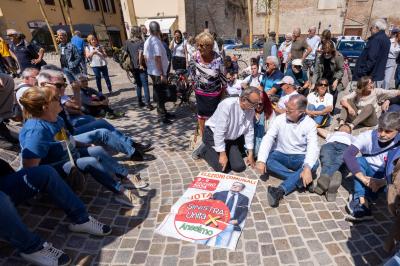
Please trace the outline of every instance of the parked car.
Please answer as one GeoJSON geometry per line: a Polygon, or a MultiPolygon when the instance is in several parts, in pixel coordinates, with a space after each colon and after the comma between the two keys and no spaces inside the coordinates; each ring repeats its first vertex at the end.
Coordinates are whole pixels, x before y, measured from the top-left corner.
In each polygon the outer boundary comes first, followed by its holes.
{"type": "Polygon", "coordinates": [[[223,38],[223,44],[224,50],[229,50],[234,49],[238,46],[242,45],[243,44],[239,41],[233,38],[223,38]]]}
{"type": "Polygon", "coordinates": [[[337,50],[343,55],[345,59],[347,59],[351,70],[353,71],[357,60],[361,53],[365,47],[366,43],[361,37],[357,36],[339,36],[338,39],[337,46],[337,50]]]}

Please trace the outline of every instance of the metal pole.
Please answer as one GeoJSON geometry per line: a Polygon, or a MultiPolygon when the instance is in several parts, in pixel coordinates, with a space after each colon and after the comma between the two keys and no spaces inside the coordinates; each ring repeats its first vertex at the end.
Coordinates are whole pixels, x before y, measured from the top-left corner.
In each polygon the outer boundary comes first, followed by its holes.
{"type": "Polygon", "coordinates": [[[62,0],[63,2],[63,7],[65,8],[68,22],[70,28],[71,34],[72,37],[74,33],[74,31],[71,18],[70,16],[69,7],[67,1],[68,0],[62,0]]]}
{"type": "Polygon", "coordinates": [[[247,0],[248,9],[249,25],[249,44],[250,49],[252,49],[253,41],[253,25],[252,8],[252,0],[247,0]]]}
{"type": "Polygon", "coordinates": [[[46,23],[50,33],[56,53],[59,54],[58,46],[56,41],[54,33],[50,25],[46,14],[45,13],[44,9],[40,0],[37,0],[37,2],[38,4],[43,17],[46,23]]]}

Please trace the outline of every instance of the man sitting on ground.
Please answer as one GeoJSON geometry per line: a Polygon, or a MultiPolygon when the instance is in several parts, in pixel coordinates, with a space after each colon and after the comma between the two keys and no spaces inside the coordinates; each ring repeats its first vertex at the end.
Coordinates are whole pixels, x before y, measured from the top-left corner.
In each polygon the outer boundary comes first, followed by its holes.
{"type": "Polygon", "coordinates": [[[276,107],[274,109],[277,114],[281,114],[285,112],[286,112],[286,104],[289,100],[291,96],[295,95],[299,94],[298,93],[294,85],[294,80],[293,78],[289,76],[285,76],[281,81],[277,82],[278,85],[280,85],[283,91],[284,95],[279,100],[276,107]]]}
{"type": "Polygon", "coordinates": [[[263,78],[263,76],[262,74],[258,72],[258,65],[257,61],[253,62],[252,62],[250,75],[245,78],[242,82],[242,87],[245,88],[250,87],[254,87],[258,88],[260,85],[263,78]]]}
{"type": "Polygon", "coordinates": [[[274,96],[280,97],[281,93],[279,85],[277,85],[277,82],[281,81],[281,80],[284,76],[282,72],[279,69],[280,66],[278,58],[275,56],[268,56],[265,63],[266,65],[266,72],[262,80],[260,85],[260,89],[265,91],[269,96],[276,95],[274,96]]]}
{"type": "Polygon", "coordinates": [[[257,159],[257,168],[260,174],[265,174],[267,170],[285,180],[277,187],[268,186],[268,202],[271,207],[278,207],[281,199],[292,192],[297,188],[305,188],[312,184],[313,177],[318,166],[318,158],[319,152],[316,125],[313,119],[306,115],[307,99],[302,95],[292,95],[286,105],[286,113],[276,117],[266,135],[263,137],[257,159]],[[276,149],[272,151],[273,143],[276,143],[276,149]]]}
{"type": "Polygon", "coordinates": [[[254,128],[253,124],[254,114],[254,109],[260,102],[260,92],[257,88],[251,87],[243,91],[241,97],[233,97],[223,100],[218,106],[211,118],[207,120],[203,140],[203,144],[193,151],[192,155],[193,159],[204,158],[213,169],[218,172],[229,172],[231,169],[236,172],[241,172],[246,169],[246,165],[243,160],[244,146],[244,142],[248,153],[247,163],[254,167],[254,158],[253,154],[254,142],[254,128]]]}
{"type": "Polygon", "coordinates": [[[382,191],[386,185],[385,174],[385,168],[387,155],[389,151],[400,145],[400,113],[396,112],[386,112],[379,117],[378,129],[371,130],[364,132],[357,136],[355,142],[344,152],[344,160],[348,168],[353,175],[354,181],[354,192],[351,196],[347,207],[349,214],[345,219],[351,221],[363,221],[373,219],[370,206],[371,201],[376,199],[379,191],[382,191]],[[358,153],[362,153],[360,157],[356,157],[358,153]]]}

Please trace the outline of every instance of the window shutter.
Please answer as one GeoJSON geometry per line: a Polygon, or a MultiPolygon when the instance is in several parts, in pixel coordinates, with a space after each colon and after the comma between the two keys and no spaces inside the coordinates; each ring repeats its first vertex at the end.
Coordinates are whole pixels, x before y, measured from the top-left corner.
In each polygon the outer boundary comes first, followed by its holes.
{"type": "Polygon", "coordinates": [[[55,4],[54,0],[44,0],[45,4],[48,5],[55,5],[55,4]]]}
{"type": "Polygon", "coordinates": [[[114,0],[110,0],[111,3],[112,13],[116,13],[116,10],[114,0]]]}
{"type": "Polygon", "coordinates": [[[88,2],[88,0],[83,0],[84,8],[87,10],[91,9],[90,8],[88,2]]]}
{"type": "Polygon", "coordinates": [[[98,0],[94,0],[95,6],[95,10],[98,11],[100,10],[99,4],[98,0]]]}

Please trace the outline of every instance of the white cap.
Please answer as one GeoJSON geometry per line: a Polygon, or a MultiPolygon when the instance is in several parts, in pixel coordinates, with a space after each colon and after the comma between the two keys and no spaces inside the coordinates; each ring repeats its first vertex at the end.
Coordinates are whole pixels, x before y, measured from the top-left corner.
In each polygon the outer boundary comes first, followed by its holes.
{"type": "Polygon", "coordinates": [[[7,37],[8,36],[13,35],[20,35],[21,33],[14,29],[7,29],[6,32],[7,37]]]}
{"type": "Polygon", "coordinates": [[[290,76],[284,76],[281,81],[277,82],[277,84],[283,84],[294,85],[294,83],[295,83],[293,78],[290,76]]]}
{"type": "Polygon", "coordinates": [[[298,66],[302,66],[302,60],[300,59],[295,59],[292,61],[292,65],[298,66]]]}

